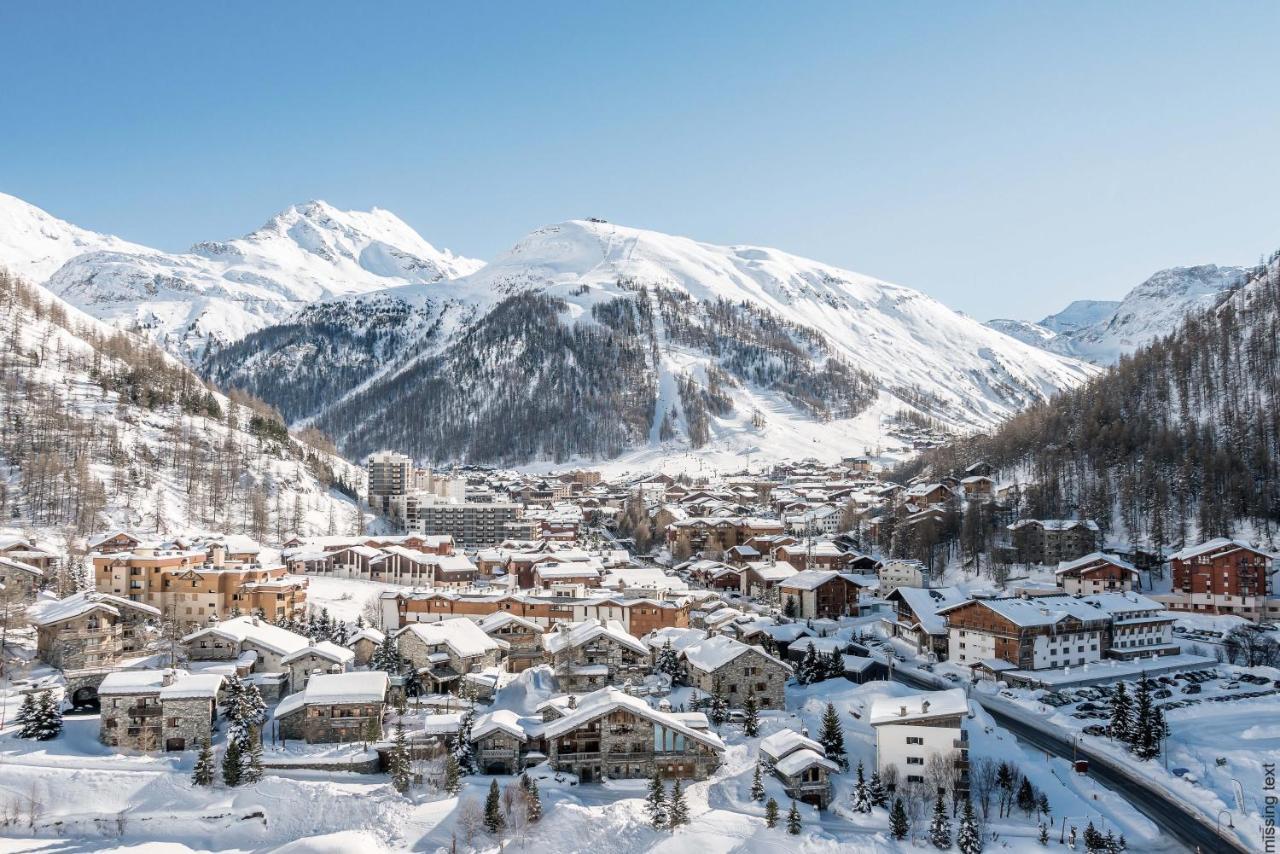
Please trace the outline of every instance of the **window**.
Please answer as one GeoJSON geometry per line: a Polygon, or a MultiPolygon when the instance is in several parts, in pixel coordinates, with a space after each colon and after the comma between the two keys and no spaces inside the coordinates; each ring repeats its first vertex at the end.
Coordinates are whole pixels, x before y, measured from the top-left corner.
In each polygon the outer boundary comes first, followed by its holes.
{"type": "Polygon", "coordinates": [[[914,736],[906,736],[906,743],[909,745],[923,745],[923,738],[914,736]]]}
{"type": "Polygon", "coordinates": [[[912,757],[907,757],[906,764],[911,765],[923,765],[924,761],[923,757],[910,756],[912,757]]]}

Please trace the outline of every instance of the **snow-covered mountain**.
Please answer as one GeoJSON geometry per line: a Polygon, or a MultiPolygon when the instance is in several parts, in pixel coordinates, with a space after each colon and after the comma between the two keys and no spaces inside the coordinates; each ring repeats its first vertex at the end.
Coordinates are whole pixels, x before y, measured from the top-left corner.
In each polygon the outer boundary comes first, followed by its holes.
{"type": "Polygon", "coordinates": [[[482,263],[436,248],[387,210],[341,211],[319,200],[288,208],[245,237],[228,241],[198,243],[185,253],[167,253],[79,229],[13,197],[0,195],[0,263],[96,317],[121,328],[143,331],[171,352],[195,362],[211,343],[225,344],[282,319],[312,301],[354,293],[366,293],[405,284],[433,282],[474,272],[482,263]]]}
{"type": "Polygon", "coordinates": [[[350,495],[362,489],[363,471],[337,456],[315,436],[306,442],[290,434],[267,407],[242,395],[226,396],[209,387],[182,362],[144,340],[120,332],[70,306],[45,290],[0,270],[0,327],[5,328],[6,417],[0,425],[0,515],[7,525],[78,535],[111,526],[161,534],[181,529],[272,534],[297,530],[319,534],[354,530],[361,515],[350,495]]]}
{"type": "Polygon", "coordinates": [[[1121,302],[1085,300],[1074,301],[1067,308],[1036,323],[1006,319],[990,320],[987,325],[1019,340],[1057,354],[1072,356],[1102,365],[1111,364],[1157,337],[1173,332],[1189,313],[1215,305],[1226,291],[1239,284],[1246,272],[1245,268],[1201,265],[1161,270],[1128,293],[1121,302]]]}
{"type": "Polygon", "coordinates": [[[217,382],[245,388],[279,406],[292,421],[310,421],[333,434],[350,455],[392,445],[424,458],[513,462],[690,451],[731,457],[834,456],[884,444],[889,420],[909,414],[955,430],[989,426],[1032,402],[1079,383],[1097,369],[1019,342],[912,290],[768,248],[717,245],[598,221],[572,221],[537,229],[483,269],[455,280],[312,304],[285,323],[256,332],[211,356],[204,369],[217,382]]]}

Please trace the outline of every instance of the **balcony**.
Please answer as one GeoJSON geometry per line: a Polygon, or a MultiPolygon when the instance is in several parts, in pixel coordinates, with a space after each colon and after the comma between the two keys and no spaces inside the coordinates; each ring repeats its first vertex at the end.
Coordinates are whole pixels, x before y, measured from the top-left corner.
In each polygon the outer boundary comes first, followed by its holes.
{"type": "Polygon", "coordinates": [[[158,706],[137,706],[131,707],[126,710],[127,715],[132,718],[150,718],[162,716],[162,707],[158,706]]]}

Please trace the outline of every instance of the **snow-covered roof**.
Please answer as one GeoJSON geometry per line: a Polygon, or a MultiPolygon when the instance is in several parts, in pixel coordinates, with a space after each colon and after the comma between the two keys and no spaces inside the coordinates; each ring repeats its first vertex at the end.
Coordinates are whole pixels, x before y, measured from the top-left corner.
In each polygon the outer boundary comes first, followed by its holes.
{"type": "Polygon", "coordinates": [[[785,589],[808,590],[814,590],[841,575],[835,571],[813,570],[804,570],[783,580],[779,586],[785,589]]]}
{"type": "Polygon", "coordinates": [[[283,657],[280,662],[286,664],[312,654],[319,656],[344,665],[354,660],[355,654],[351,649],[336,644],[328,640],[324,640],[306,648],[300,649],[283,657]]]}
{"type": "Polygon", "coordinates": [[[744,654],[754,652],[790,671],[788,665],[766,652],[760,647],[752,646],[722,635],[710,637],[703,641],[685,648],[681,654],[690,666],[707,673],[715,671],[744,654]]]}
{"type": "Polygon", "coordinates": [[[472,739],[477,740],[492,732],[499,731],[509,734],[523,742],[527,740],[528,736],[517,714],[511,710],[499,709],[476,718],[472,728],[472,739]]]}
{"type": "Polygon", "coordinates": [[[1133,565],[1113,555],[1105,554],[1101,552],[1094,552],[1070,561],[1061,561],[1054,573],[1059,575],[1077,570],[1091,565],[1104,563],[1113,565],[1130,573],[1137,573],[1138,571],[1133,565]]]}
{"type": "Polygon", "coordinates": [[[113,671],[104,678],[98,689],[99,696],[145,694],[157,693],[162,699],[176,699],[202,697],[215,697],[223,682],[224,676],[214,673],[191,674],[184,670],[143,670],[113,671]],[[169,685],[164,684],[167,678],[171,681],[169,685]]]}
{"type": "Polygon", "coordinates": [[[156,607],[109,594],[90,591],[82,591],[57,600],[45,600],[35,603],[28,611],[29,620],[37,626],[43,626],[56,624],[96,609],[103,609],[118,616],[120,608],[132,608],[158,618],[162,612],[156,607]]]}
{"type": "Polygon", "coordinates": [[[897,587],[890,595],[902,598],[917,617],[921,629],[931,635],[941,635],[947,633],[946,621],[939,613],[942,609],[967,602],[969,597],[956,587],[929,588],[897,587]]]}
{"type": "Polygon", "coordinates": [[[1008,530],[1018,530],[1024,527],[1033,526],[1039,526],[1046,530],[1057,531],[1063,531],[1078,527],[1084,528],[1096,534],[1100,529],[1096,522],[1090,520],[1050,519],[1046,520],[1030,519],[1022,519],[1009,525],[1008,530]]]}
{"type": "Polygon", "coordinates": [[[1244,549],[1275,559],[1275,555],[1258,548],[1248,541],[1228,538],[1215,538],[1200,544],[1184,548],[1170,556],[1170,560],[1187,560],[1211,552],[1226,549],[1244,549]]]}
{"type": "Polygon", "coordinates": [[[357,641],[364,640],[368,640],[377,645],[383,644],[385,637],[383,632],[377,629],[370,627],[365,627],[358,630],[350,639],[347,643],[348,647],[353,646],[357,641]]]}
{"type": "Polygon", "coordinates": [[[274,717],[279,718],[302,707],[310,705],[340,705],[362,703],[382,702],[385,698],[389,683],[388,674],[382,671],[359,671],[334,674],[319,674],[311,677],[304,690],[288,696],[281,701],[275,710],[274,717]]]}
{"type": "Polygon", "coordinates": [[[707,638],[707,633],[703,630],[692,628],[670,627],[656,628],[644,636],[643,641],[654,650],[660,650],[669,642],[674,650],[678,652],[692,645],[699,643],[707,638]]]}
{"type": "Polygon", "coordinates": [[[508,611],[496,611],[482,618],[478,624],[483,631],[490,632],[514,623],[536,632],[543,632],[543,627],[533,620],[518,615],[508,611]]]}
{"type": "Polygon", "coordinates": [[[801,749],[789,754],[784,758],[774,763],[774,768],[780,773],[787,776],[794,776],[807,769],[814,766],[820,766],[832,772],[838,771],[839,767],[836,763],[828,759],[823,755],[811,749],[801,749]]]}
{"type": "Polygon", "coordinates": [[[760,752],[776,762],[780,759],[795,751],[805,749],[813,751],[825,757],[825,749],[816,741],[809,738],[794,730],[784,729],[761,740],[759,747],[760,752]]]}
{"type": "Polygon", "coordinates": [[[224,677],[216,673],[201,673],[176,677],[170,685],[162,687],[159,692],[160,700],[177,699],[206,698],[215,698],[221,689],[224,682],[224,677]]]}
{"type": "Polygon", "coordinates": [[[264,620],[249,616],[243,616],[224,621],[186,635],[182,640],[185,644],[207,635],[215,635],[242,643],[248,640],[280,655],[288,655],[311,646],[311,641],[303,636],[274,625],[264,620]]]}
{"type": "Polygon", "coordinates": [[[596,566],[587,562],[565,562],[563,563],[543,563],[536,566],[535,571],[540,578],[547,579],[584,577],[589,578],[598,578],[601,570],[596,566]]]}
{"type": "Polygon", "coordinates": [[[608,636],[618,643],[646,656],[649,652],[646,646],[625,630],[621,623],[615,620],[602,621],[597,619],[588,619],[577,623],[560,623],[555,630],[548,632],[542,636],[543,648],[552,654],[584,644],[602,636],[608,636]]]}
{"type": "Polygon", "coordinates": [[[869,722],[872,726],[913,720],[924,720],[938,717],[963,716],[968,715],[969,707],[965,692],[962,688],[953,688],[945,690],[900,696],[879,696],[873,699],[869,713],[869,722]]]}
{"type": "Polygon", "coordinates": [[[547,724],[542,732],[548,738],[553,738],[570,731],[590,721],[616,710],[626,710],[640,717],[645,718],[719,751],[724,751],[724,744],[718,736],[689,726],[675,716],[652,709],[644,701],[613,688],[605,688],[579,698],[577,709],[567,710],[565,716],[547,724]]]}
{"type": "MultiPolygon", "coordinates": [[[[974,602],[989,609],[1019,627],[1051,626],[1070,617],[1083,622],[1090,622],[1106,619],[1109,615],[1101,602],[1092,603],[1083,598],[1064,595],[1055,596],[1011,597],[988,599],[975,599],[974,602]]],[[[943,607],[938,613],[945,614],[967,603],[943,607]]],[[[1130,603],[1129,610],[1136,610],[1141,607],[1136,603],[1130,603]]]]}
{"type": "Polygon", "coordinates": [[[483,655],[491,651],[507,648],[506,642],[491,637],[473,621],[462,616],[432,623],[413,623],[400,630],[397,635],[410,632],[429,645],[445,645],[460,658],[469,658],[483,655]]]}
{"type": "Polygon", "coordinates": [[[0,555],[0,566],[18,571],[24,572],[36,577],[42,577],[44,573],[39,568],[23,562],[4,556],[0,555]]]}

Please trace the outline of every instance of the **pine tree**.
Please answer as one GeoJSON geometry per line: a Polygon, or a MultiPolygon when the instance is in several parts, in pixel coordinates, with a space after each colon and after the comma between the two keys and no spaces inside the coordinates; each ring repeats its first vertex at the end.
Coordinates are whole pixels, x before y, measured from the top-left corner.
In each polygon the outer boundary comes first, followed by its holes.
{"type": "Polygon", "coordinates": [[[839,716],[833,703],[828,702],[822,720],[822,730],[818,741],[824,747],[827,758],[837,763],[843,771],[848,769],[848,759],[845,751],[843,730],[839,716]]]}
{"type": "Polygon", "coordinates": [[[1050,813],[1050,805],[1046,795],[1042,790],[1037,797],[1037,808],[1040,813],[1047,817],[1050,813]]]}
{"type": "Polygon", "coordinates": [[[744,706],[744,734],[748,737],[756,737],[759,733],[759,708],[754,689],[750,689],[748,693],[744,706]]]}
{"type": "Polygon", "coordinates": [[[386,672],[390,675],[400,675],[405,668],[405,662],[398,648],[398,639],[389,633],[375,650],[370,662],[370,669],[386,672]]]}
{"type": "Polygon", "coordinates": [[[214,757],[210,742],[207,738],[203,744],[193,769],[192,780],[193,785],[202,786],[212,786],[214,779],[214,757]]]}
{"type": "Polygon", "coordinates": [[[526,815],[529,822],[534,823],[540,820],[542,813],[542,807],[540,797],[540,793],[535,780],[529,777],[528,773],[521,773],[520,783],[526,793],[526,815]]]}
{"type": "Polygon", "coordinates": [[[485,802],[484,813],[484,823],[486,831],[493,835],[499,834],[505,826],[505,821],[502,814],[500,794],[496,778],[491,783],[485,802]]]}
{"type": "Polygon", "coordinates": [[[844,676],[844,670],[843,655],[839,649],[833,648],[826,657],[825,666],[825,674],[824,679],[841,678],[844,676]]]}
{"type": "Polygon", "coordinates": [[[1049,843],[1049,830],[1047,825],[1042,823],[1039,828],[1038,842],[1043,846],[1047,847],[1049,843]]]}
{"type": "Polygon", "coordinates": [[[997,786],[1000,791],[999,813],[1000,817],[1005,817],[1006,807],[1010,805],[1014,782],[1014,772],[1012,766],[1002,761],[998,767],[997,776],[997,786]]]}
{"type": "Polygon", "coordinates": [[[668,639],[660,650],[655,661],[654,672],[668,675],[674,681],[679,674],[680,670],[679,656],[668,639]]]}
{"type": "Polygon", "coordinates": [[[777,825],[779,816],[779,807],[777,802],[774,798],[770,797],[766,803],[765,814],[765,823],[768,828],[773,828],[777,825]]]}
{"type": "Polygon", "coordinates": [[[33,698],[31,708],[25,717],[25,721],[19,735],[24,738],[46,741],[53,739],[61,732],[63,724],[59,701],[54,698],[51,690],[43,690],[33,698]]]}
{"type": "Polygon", "coordinates": [[[388,754],[388,771],[393,786],[399,793],[404,794],[408,792],[411,782],[411,770],[409,750],[402,721],[397,721],[391,749],[388,754]]]}
{"type": "Polygon", "coordinates": [[[971,800],[965,798],[959,830],[956,839],[956,844],[961,854],[981,854],[983,847],[982,837],[979,831],[971,800]]]}
{"type": "Polygon", "coordinates": [[[241,784],[249,784],[256,783],[262,780],[264,774],[263,761],[263,749],[259,739],[253,738],[250,742],[247,753],[242,753],[244,765],[240,779],[241,784]]]}
{"type": "Polygon", "coordinates": [[[853,808],[856,812],[865,814],[872,812],[872,798],[864,777],[863,763],[859,761],[856,771],[856,779],[853,794],[853,808]]]}
{"type": "Polygon", "coordinates": [[[20,737],[25,738],[31,737],[28,733],[28,724],[33,717],[36,709],[34,695],[30,692],[23,695],[19,710],[14,719],[13,722],[20,727],[20,737]]]}
{"type": "Polygon", "coordinates": [[[951,824],[941,793],[936,798],[929,833],[930,842],[940,850],[948,850],[951,846],[951,824]]]}
{"type": "Polygon", "coordinates": [[[796,802],[793,800],[787,816],[787,832],[791,835],[799,835],[802,827],[800,814],[796,802]]]}
{"type": "Polygon", "coordinates": [[[472,741],[472,730],[474,723],[474,708],[470,706],[462,713],[458,733],[454,736],[452,753],[456,760],[461,774],[468,775],[477,773],[477,769],[474,748],[472,741]]]}
{"type": "Polygon", "coordinates": [[[222,765],[222,776],[224,784],[229,787],[234,787],[240,785],[243,770],[242,763],[242,754],[239,741],[230,738],[223,756],[222,765]]]}
{"type": "Polygon", "coordinates": [[[1105,839],[1101,833],[1096,829],[1092,822],[1089,822],[1084,832],[1083,837],[1084,846],[1086,854],[1107,854],[1105,839]]]}
{"type": "Polygon", "coordinates": [[[886,807],[888,804],[888,796],[879,772],[877,768],[871,775],[869,787],[869,794],[872,804],[877,807],[886,807]]]}
{"type": "Polygon", "coordinates": [[[672,829],[689,823],[689,810],[682,791],[680,780],[677,778],[673,783],[669,797],[668,814],[668,826],[672,829]]]}
{"type": "Polygon", "coordinates": [[[1029,780],[1024,776],[1017,792],[1016,801],[1018,808],[1022,810],[1027,818],[1037,807],[1037,799],[1035,790],[1029,780]]]}
{"type": "Polygon", "coordinates": [[[1159,739],[1155,734],[1155,716],[1153,710],[1153,701],[1151,685],[1144,672],[1138,684],[1135,700],[1134,724],[1132,742],[1132,750],[1139,759],[1148,760],[1159,754],[1159,739]]]}
{"type": "Polygon", "coordinates": [[[816,650],[812,642],[807,647],[804,656],[796,670],[795,677],[798,684],[803,685],[808,685],[817,680],[817,674],[818,664],[816,650]]]}
{"type": "Polygon", "coordinates": [[[456,756],[452,751],[446,756],[444,789],[447,794],[451,795],[455,795],[461,790],[462,784],[462,772],[456,756]]]}
{"type": "Polygon", "coordinates": [[[233,674],[227,678],[224,705],[225,716],[228,720],[228,740],[237,742],[241,752],[246,753],[256,731],[266,719],[266,705],[257,686],[245,683],[233,674]]]}
{"type": "Polygon", "coordinates": [[[1114,738],[1127,744],[1132,741],[1133,724],[1132,717],[1132,703],[1124,682],[1120,681],[1112,697],[1112,710],[1109,729],[1110,735],[1114,738]]]}
{"type": "Polygon", "coordinates": [[[909,832],[910,828],[910,823],[901,798],[895,798],[890,814],[890,826],[891,832],[895,839],[901,840],[905,838],[909,832]]]}
{"type": "Polygon", "coordinates": [[[656,768],[648,784],[645,808],[652,826],[659,829],[665,827],[667,822],[667,811],[665,787],[656,768]]]}
{"type": "Polygon", "coordinates": [[[709,721],[716,726],[722,725],[728,717],[728,702],[723,693],[720,682],[718,678],[714,683],[712,692],[708,699],[706,710],[709,721]]]}
{"type": "Polygon", "coordinates": [[[756,762],[750,792],[751,799],[758,802],[763,800],[766,792],[762,780],[762,769],[759,761],[756,762]]]}

